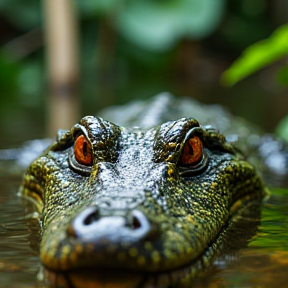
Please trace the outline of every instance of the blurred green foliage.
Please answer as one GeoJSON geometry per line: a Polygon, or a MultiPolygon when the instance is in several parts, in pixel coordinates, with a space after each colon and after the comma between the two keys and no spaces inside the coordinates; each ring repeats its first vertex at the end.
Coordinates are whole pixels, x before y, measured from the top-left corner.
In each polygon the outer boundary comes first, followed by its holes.
{"type": "MultiPolygon", "coordinates": [[[[171,53],[178,43],[184,39],[199,39],[208,36],[217,28],[223,16],[225,9],[225,0],[169,0],[165,1],[145,0],[75,0],[80,29],[82,75],[88,74],[97,76],[98,71],[105,76],[106,71],[114,78],[109,81],[113,83],[127,79],[130,67],[144,65],[148,69],[146,73],[154,76],[155,81],[157,72],[173,62],[171,53]]],[[[26,42],[21,40],[22,35],[36,29],[43,30],[44,20],[41,0],[0,0],[0,17],[6,22],[15,38],[9,39],[9,32],[7,38],[12,42],[19,42],[12,52],[4,45],[4,52],[10,57],[6,59],[11,59],[10,63],[15,62],[12,57],[17,58],[13,53],[25,49],[26,42]]],[[[38,105],[33,95],[41,95],[42,78],[36,75],[44,75],[44,72],[39,70],[43,61],[43,52],[40,48],[28,57],[16,59],[18,66],[14,70],[13,79],[19,78],[13,85],[16,90],[26,95],[29,89],[32,100],[27,99],[27,103],[38,105]],[[29,71],[36,77],[27,77],[23,82],[23,71],[29,71]],[[35,83],[39,80],[41,85],[35,83]],[[37,60],[41,64],[36,64],[37,60]]],[[[11,81],[2,81],[4,90],[10,85],[11,81]]],[[[92,79],[88,75],[85,79],[92,79]]]]}
{"type": "MultiPolygon", "coordinates": [[[[279,69],[276,78],[278,84],[288,86],[288,67],[287,63],[288,51],[288,24],[284,24],[276,29],[269,38],[258,42],[246,48],[240,57],[222,74],[221,81],[223,85],[231,86],[252,74],[269,65],[273,64],[281,59],[286,59],[284,66],[279,69]]],[[[288,114],[279,123],[276,128],[276,134],[287,142],[288,140],[288,114]]]]}
{"type": "Polygon", "coordinates": [[[0,87],[5,87],[5,90],[7,94],[15,94],[15,90],[17,86],[17,78],[19,69],[19,65],[16,63],[11,63],[11,62],[5,53],[0,53],[0,87]]]}
{"type": "MultiPolygon", "coordinates": [[[[246,49],[240,57],[223,73],[222,78],[222,83],[226,85],[233,85],[248,76],[262,68],[288,55],[288,24],[287,24],[280,27],[268,38],[259,42],[254,44],[246,49]]],[[[288,85],[288,67],[285,67],[279,71],[278,78],[279,82],[288,85]]]]}
{"type": "Polygon", "coordinates": [[[41,1],[37,0],[0,0],[0,13],[6,16],[4,17],[12,23],[17,28],[22,31],[26,31],[38,26],[42,24],[41,5],[41,1]]]}
{"type": "MultiPolygon", "coordinates": [[[[80,25],[81,43],[81,62],[84,75],[102,73],[110,69],[107,74],[115,73],[111,82],[124,81],[129,82],[130,70],[137,67],[147,74],[153,76],[155,80],[161,71],[171,71],[173,65],[178,65],[175,59],[177,52],[184,40],[199,41],[208,37],[212,40],[206,43],[214,49],[218,47],[223,51],[241,49],[242,45],[246,45],[251,43],[269,32],[269,22],[266,17],[267,7],[267,0],[244,1],[230,0],[136,0],[74,0],[80,25]]],[[[7,22],[16,40],[24,34],[37,29],[42,29],[44,19],[40,0],[0,0],[0,20],[7,22]]],[[[43,61],[43,54],[42,49],[38,49],[28,57],[20,60],[18,68],[25,62],[25,71],[31,60],[31,66],[28,70],[32,71],[37,66],[36,62],[43,61]]],[[[36,91],[36,87],[42,87],[36,84],[30,91],[40,95],[41,91],[36,91]]],[[[27,91],[28,83],[18,88],[27,91]]],[[[20,72],[16,68],[14,78],[19,76],[20,72]]],[[[8,34],[7,39],[15,41],[8,34]]],[[[24,83],[19,79],[18,84],[24,83]]],[[[42,70],[40,75],[45,75],[42,70]]],[[[44,66],[38,63],[38,67],[44,66]]]]}
{"type": "Polygon", "coordinates": [[[280,122],[277,126],[276,129],[276,134],[283,139],[288,142],[288,115],[286,115],[280,122]]]}
{"type": "Polygon", "coordinates": [[[225,6],[225,0],[169,0],[165,1],[145,0],[111,0],[107,1],[91,0],[78,0],[77,2],[81,15],[86,18],[98,16],[103,17],[108,17],[114,29],[125,38],[132,43],[148,50],[157,51],[164,51],[173,47],[183,37],[195,39],[203,38],[216,29],[223,15],[225,6]]]}
{"type": "MultiPolygon", "coordinates": [[[[223,91],[218,85],[218,77],[223,68],[246,47],[269,36],[275,27],[280,25],[277,9],[277,2],[265,0],[106,0],[71,0],[75,3],[79,28],[81,75],[81,94],[84,113],[95,113],[96,110],[108,105],[126,102],[136,97],[141,98],[148,97],[165,89],[177,95],[189,94],[200,98],[211,97],[202,93],[213,94],[213,102],[223,102],[220,95],[223,91]]],[[[15,120],[25,110],[30,115],[40,113],[43,118],[47,80],[45,72],[44,39],[43,34],[44,20],[41,0],[0,0],[0,80],[1,90],[0,121],[0,132],[4,129],[2,123],[10,123],[13,114],[14,122],[24,127],[27,123],[15,120]]],[[[286,73],[284,68],[278,75],[279,81],[285,82],[286,73]]],[[[13,130],[7,126],[8,132],[13,130]]]]}

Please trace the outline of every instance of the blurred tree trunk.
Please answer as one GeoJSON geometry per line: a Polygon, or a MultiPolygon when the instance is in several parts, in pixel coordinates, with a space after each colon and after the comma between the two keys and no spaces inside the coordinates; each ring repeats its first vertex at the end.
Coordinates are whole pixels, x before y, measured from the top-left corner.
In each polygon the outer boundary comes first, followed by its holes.
{"type": "Polygon", "coordinates": [[[70,129],[73,124],[78,121],[80,112],[79,89],[79,64],[77,35],[78,31],[73,0],[44,0],[45,29],[46,41],[46,51],[49,92],[48,99],[48,120],[47,128],[48,136],[54,136],[58,129],[70,129]]]}

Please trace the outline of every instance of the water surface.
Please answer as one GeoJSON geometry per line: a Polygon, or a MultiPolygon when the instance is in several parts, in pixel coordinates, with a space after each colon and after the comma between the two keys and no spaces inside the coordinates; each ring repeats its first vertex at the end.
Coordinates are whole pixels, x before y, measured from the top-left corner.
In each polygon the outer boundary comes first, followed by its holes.
{"type": "Polygon", "coordinates": [[[0,288],[13,287],[22,288],[35,287],[35,281],[39,268],[39,262],[37,253],[30,248],[29,243],[29,233],[24,216],[24,208],[22,207],[21,198],[16,195],[21,181],[21,176],[16,174],[8,169],[8,171],[3,168],[7,168],[1,162],[0,187],[0,280],[0,288]]]}

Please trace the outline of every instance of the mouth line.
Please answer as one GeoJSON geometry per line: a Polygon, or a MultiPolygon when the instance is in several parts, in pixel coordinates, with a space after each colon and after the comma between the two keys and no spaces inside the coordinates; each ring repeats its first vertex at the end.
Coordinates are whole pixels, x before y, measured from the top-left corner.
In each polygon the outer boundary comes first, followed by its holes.
{"type": "Polygon", "coordinates": [[[83,288],[88,287],[87,283],[89,283],[90,287],[109,287],[114,283],[113,287],[122,288],[143,288],[150,287],[148,288],[164,287],[177,284],[182,280],[195,277],[200,265],[196,268],[194,264],[169,271],[156,272],[132,271],[116,269],[84,269],[74,270],[63,272],[55,272],[45,269],[45,273],[51,284],[53,284],[56,288],[60,287],[69,288],[83,288]]]}

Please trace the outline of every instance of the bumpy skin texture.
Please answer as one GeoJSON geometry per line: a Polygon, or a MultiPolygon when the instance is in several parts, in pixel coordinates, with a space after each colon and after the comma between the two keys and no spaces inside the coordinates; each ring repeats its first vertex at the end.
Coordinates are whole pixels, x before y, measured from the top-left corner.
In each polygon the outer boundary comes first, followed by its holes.
{"type": "Polygon", "coordinates": [[[58,140],[48,148],[46,152],[30,165],[24,179],[22,193],[36,200],[38,212],[42,215],[42,240],[40,246],[40,256],[45,267],[53,271],[65,271],[86,267],[92,267],[150,272],[171,270],[193,262],[203,256],[220,238],[230,224],[235,214],[249,203],[258,201],[264,196],[263,184],[255,170],[234,147],[225,141],[225,137],[209,127],[202,126],[193,118],[184,118],[147,129],[121,127],[97,117],[87,116],[70,130],[60,135],[58,140]],[[202,161],[193,166],[182,165],[180,160],[184,145],[193,135],[197,135],[203,142],[204,154],[202,161]],[[84,134],[92,145],[93,155],[93,166],[89,167],[78,164],[73,155],[74,140],[80,134],[84,134]]]}

